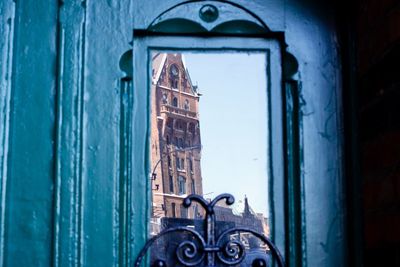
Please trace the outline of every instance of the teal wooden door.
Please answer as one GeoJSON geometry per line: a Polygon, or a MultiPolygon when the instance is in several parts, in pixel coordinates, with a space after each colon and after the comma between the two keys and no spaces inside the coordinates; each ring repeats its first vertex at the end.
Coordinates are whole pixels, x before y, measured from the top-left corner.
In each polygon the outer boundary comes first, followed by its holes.
{"type": "Polygon", "coordinates": [[[0,2],[1,23],[0,28],[0,70],[1,206],[0,265],[5,266],[128,266],[146,239],[149,198],[146,154],[149,110],[146,95],[146,80],[132,79],[141,73],[147,77],[148,55],[141,52],[149,44],[169,48],[178,47],[183,49],[207,47],[234,49],[259,49],[272,51],[271,71],[274,83],[282,91],[274,91],[280,105],[276,108],[277,116],[272,116],[274,143],[284,148],[273,155],[277,158],[272,165],[279,178],[275,191],[277,199],[272,205],[276,216],[276,240],[292,266],[345,266],[345,221],[343,208],[340,67],[335,32],[329,25],[333,16],[318,3],[259,1],[102,1],[7,1],[0,2]],[[187,6],[192,5],[200,9],[204,3],[220,7],[219,20],[208,22],[187,6]],[[260,28],[268,31],[268,38],[257,41],[260,28]],[[247,30],[253,39],[242,39],[247,30]],[[223,21],[230,23],[211,30],[223,21]],[[165,32],[174,36],[159,38],[165,32]],[[300,159],[294,163],[284,159],[300,159]],[[289,52],[297,58],[292,62],[289,52]],[[224,34],[224,40],[215,37],[224,34]]]}
{"type": "Polygon", "coordinates": [[[132,26],[129,20],[116,22],[115,17],[131,18],[129,10],[118,4],[110,7],[108,2],[65,1],[29,1],[25,2],[1,1],[0,8],[2,21],[1,44],[2,94],[5,108],[2,114],[4,129],[2,177],[1,266],[117,266],[123,257],[120,251],[120,204],[119,194],[124,190],[120,185],[120,110],[121,99],[119,83],[123,75],[119,67],[120,56],[129,48],[132,26]],[[122,36],[116,29],[123,31],[122,36]],[[114,10],[110,14],[105,10],[114,10]],[[118,42],[105,41],[114,39],[118,42]]]}

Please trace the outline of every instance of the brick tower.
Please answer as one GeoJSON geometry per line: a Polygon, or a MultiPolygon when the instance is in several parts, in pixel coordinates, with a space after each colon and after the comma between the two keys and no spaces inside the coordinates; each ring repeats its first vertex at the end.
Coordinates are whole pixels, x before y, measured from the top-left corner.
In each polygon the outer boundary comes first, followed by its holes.
{"type": "Polygon", "coordinates": [[[201,145],[198,108],[200,95],[197,91],[197,87],[192,84],[182,56],[178,54],[155,53],[152,60],[151,121],[151,140],[150,149],[151,155],[152,195],[153,205],[152,218],[173,217],[193,219],[198,217],[201,211],[196,205],[186,209],[181,206],[183,198],[190,194],[203,194],[200,162],[201,156],[201,145]]]}

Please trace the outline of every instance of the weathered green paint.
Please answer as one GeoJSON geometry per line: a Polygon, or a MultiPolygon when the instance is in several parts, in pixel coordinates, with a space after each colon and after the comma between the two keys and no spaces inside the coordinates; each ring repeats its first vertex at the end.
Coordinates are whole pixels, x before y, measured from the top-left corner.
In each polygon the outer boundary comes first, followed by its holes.
{"type": "Polygon", "coordinates": [[[3,250],[4,246],[5,222],[6,193],[8,162],[7,164],[8,156],[8,139],[10,119],[10,109],[11,87],[12,83],[11,80],[13,53],[13,44],[15,13],[15,4],[10,1],[2,1],[0,4],[0,14],[2,15],[0,19],[0,100],[0,123],[0,202],[0,264],[3,262],[4,256],[3,250]]]}
{"type": "MultiPolygon", "coordinates": [[[[254,34],[266,23],[269,32],[281,32],[290,51],[298,60],[298,72],[294,77],[298,81],[298,122],[298,143],[290,143],[298,161],[291,165],[291,186],[287,192],[296,192],[289,206],[289,229],[295,229],[295,233],[288,232],[290,239],[301,245],[289,250],[298,266],[345,266],[344,252],[345,248],[343,195],[340,72],[335,30],[330,25],[333,19],[330,11],[317,1],[234,0],[228,4],[223,1],[191,1],[190,5],[201,7],[205,2],[217,5],[230,5],[233,11],[227,17],[221,11],[217,20],[207,23],[185,11],[184,2],[175,0],[119,1],[115,0],[81,1],[5,0],[0,2],[0,134],[1,262],[1,266],[127,266],[146,238],[149,193],[147,175],[148,94],[134,89],[147,87],[129,80],[129,73],[120,69],[120,57],[131,48],[133,28],[143,30],[164,20],[176,18],[193,20],[207,32],[230,19],[237,22],[224,25],[219,31],[225,34],[237,30],[236,34],[253,29],[254,34]],[[241,4],[256,17],[243,10],[234,9],[241,4]],[[252,22],[239,31],[238,24],[243,26],[243,20],[252,22]],[[294,221],[301,220],[301,230],[294,221]],[[301,198],[300,208],[296,202],[301,198]]],[[[275,237],[285,236],[284,180],[274,189],[274,202],[275,237]]],[[[209,47],[213,44],[206,38],[183,37],[166,37],[162,47],[177,47],[178,43],[168,41],[181,39],[181,48],[209,47]]],[[[250,48],[248,41],[226,39],[213,48],[218,50],[228,44],[236,49],[250,48]]],[[[283,141],[283,120],[271,123],[278,128],[272,132],[273,144],[283,141]]],[[[136,62],[146,62],[147,53],[132,53],[136,62]]],[[[283,172],[284,168],[274,163],[282,160],[274,152],[273,171],[283,172]]],[[[143,65],[134,67],[138,74],[148,77],[147,68],[143,65]]],[[[271,67],[271,77],[281,77],[281,68],[271,67]]],[[[284,94],[283,87],[270,98],[272,102],[284,94]]]]}
{"type": "MultiPolygon", "coordinates": [[[[12,73],[8,77],[12,89],[6,94],[11,93],[11,109],[9,115],[5,109],[1,111],[7,113],[2,116],[10,116],[11,122],[8,135],[8,152],[7,169],[2,173],[3,185],[6,185],[5,200],[2,204],[5,209],[5,217],[4,222],[1,226],[4,232],[3,266],[49,266],[51,262],[52,249],[53,183],[53,158],[55,106],[54,97],[56,84],[55,80],[56,47],[55,43],[56,33],[57,5],[49,5],[43,1],[34,1],[26,2],[18,1],[15,5],[15,15],[9,14],[5,19],[9,20],[8,26],[14,31],[8,47],[13,49],[12,53],[12,73]],[[37,37],[40,30],[40,38],[37,37]]],[[[6,5],[13,5],[12,1],[6,1],[6,5]]],[[[11,59],[8,53],[8,60],[11,59]]]]}

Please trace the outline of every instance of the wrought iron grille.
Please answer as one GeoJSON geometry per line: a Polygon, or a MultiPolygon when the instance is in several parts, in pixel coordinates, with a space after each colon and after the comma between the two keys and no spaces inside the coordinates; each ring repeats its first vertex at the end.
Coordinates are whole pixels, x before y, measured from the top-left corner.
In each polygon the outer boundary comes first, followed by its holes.
{"type": "Polygon", "coordinates": [[[182,203],[184,207],[189,208],[194,201],[198,203],[205,209],[204,232],[198,231],[190,227],[182,226],[178,226],[165,229],[155,236],[148,240],[140,252],[134,264],[135,267],[139,267],[149,249],[159,240],[173,233],[178,233],[184,236],[183,240],[177,242],[173,239],[166,243],[161,244],[172,247],[171,253],[156,253],[150,260],[150,266],[154,267],[175,266],[205,266],[209,267],[224,266],[251,266],[258,267],[270,265],[265,254],[271,254],[276,261],[279,267],[285,267],[283,258],[276,246],[262,233],[257,232],[250,228],[238,227],[233,227],[218,233],[215,213],[214,208],[217,202],[225,199],[226,205],[232,205],[235,200],[231,194],[221,194],[211,201],[206,201],[202,196],[193,194],[186,197],[182,203]],[[257,238],[268,246],[268,252],[259,253],[249,261],[245,261],[246,255],[251,253],[246,252],[246,246],[240,239],[234,239],[230,238],[236,233],[245,233],[250,234],[257,238]]]}

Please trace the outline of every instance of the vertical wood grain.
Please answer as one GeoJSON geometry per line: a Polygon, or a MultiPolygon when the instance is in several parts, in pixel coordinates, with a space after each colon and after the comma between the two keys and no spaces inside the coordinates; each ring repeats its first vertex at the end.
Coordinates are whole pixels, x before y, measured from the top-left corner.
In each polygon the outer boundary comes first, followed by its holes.
{"type": "Polygon", "coordinates": [[[84,129],[83,118],[85,84],[84,83],[86,38],[85,34],[86,26],[86,8],[81,0],[65,2],[60,8],[59,13],[58,42],[57,47],[58,51],[57,78],[57,103],[56,107],[57,113],[56,125],[55,160],[55,174],[54,225],[53,254],[53,266],[83,266],[83,250],[84,242],[82,225],[84,204],[82,200],[83,186],[82,176],[83,162],[84,129]]]}
{"type": "Polygon", "coordinates": [[[49,266],[51,259],[52,221],[53,179],[52,167],[53,153],[54,100],[55,82],[54,69],[56,58],[56,43],[55,39],[56,27],[57,5],[51,4],[47,1],[15,1],[15,6],[13,1],[2,1],[1,6],[8,5],[9,11],[4,18],[7,22],[5,26],[9,28],[9,34],[6,38],[8,45],[8,63],[2,66],[7,66],[7,84],[8,96],[2,99],[9,117],[3,117],[6,121],[3,127],[9,128],[9,140],[3,140],[8,146],[7,164],[3,166],[2,172],[7,175],[7,184],[3,179],[3,184],[6,188],[6,194],[2,196],[3,220],[2,230],[4,231],[3,266],[49,266]]]}
{"type": "Polygon", "coordinates": [[[4,246],[5,220],[6,190],[7,184],[7,170],[8,148],[9,136],[10,114],[10,99],[12,82],[11,77],[13,55],[14,29],[15,5],[12,0],[0,2],[0,14],[2,14],[0,22],[0,202],[0,265],[3,265],[4,246]]]}

